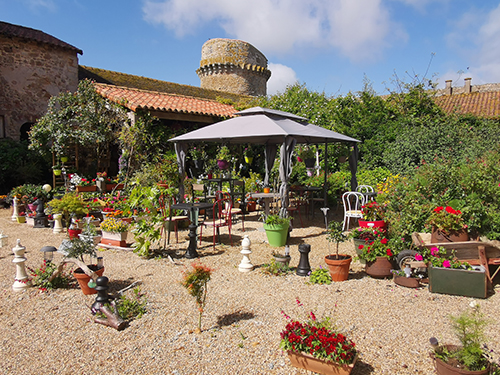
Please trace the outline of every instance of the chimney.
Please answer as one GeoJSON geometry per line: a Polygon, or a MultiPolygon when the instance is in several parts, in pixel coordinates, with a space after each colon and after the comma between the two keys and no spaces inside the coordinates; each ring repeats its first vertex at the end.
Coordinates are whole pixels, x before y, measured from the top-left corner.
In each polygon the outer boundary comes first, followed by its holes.
{"type": "Polygon", "coordinates": [[[472,90],[471,81],[472,78],[465,78],[464,81],[464,93],[471,93],[472,90]]]}
{"type": "Polygon", "coordinates": [[[452,93],[452,80],[446,80],[445,83],[446,87],[445,85],[445,95],[448,94],[446,95],[451,95],[452,93]]]}

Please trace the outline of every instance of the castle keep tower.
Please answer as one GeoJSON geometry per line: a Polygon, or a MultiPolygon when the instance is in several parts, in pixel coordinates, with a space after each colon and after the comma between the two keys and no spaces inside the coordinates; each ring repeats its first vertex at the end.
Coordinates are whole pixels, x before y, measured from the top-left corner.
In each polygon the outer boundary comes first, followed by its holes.
{"type": "Polygon", "coordinates": [[[207,41],[202,48],[202,56],[199,69],[196,72],[200,78],[202,88],[229,92],[242,95],[259,96],[267,95],[266,84],[272,73],[267,68],[267,59],[262,53],[250,44],[243,41],[218,38],[207,41]]]}

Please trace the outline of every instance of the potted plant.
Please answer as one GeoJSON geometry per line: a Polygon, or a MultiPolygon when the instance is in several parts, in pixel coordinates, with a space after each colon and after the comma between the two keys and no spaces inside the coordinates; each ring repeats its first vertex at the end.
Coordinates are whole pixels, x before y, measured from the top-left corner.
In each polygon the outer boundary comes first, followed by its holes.
{"type": "Polygon", "coordinates": [[[423,277],[423,274],[419,273],[416,273],[416,269],[412,269],[408,264],[404,270],[392,270],[393,278],[394,283],[398,285],[410,288],[416,288],[420,286],[420,281],[423,277]]]}
{"type": "Polygon", "coordinates": [[[354,247],[360,262],[360,263],[364,264],[367,262],[363,259],[359,257],[362,253],[362,250],[367,243],[367,242],[371,242],[374,238],[374,229],[370,227],[359,227],[352,229],[349,233],[348,238],[351,238],[353,241],[354,247]]]}
{"type": "Polygon", "coordinates": [[[243,154],[244,153],[245,162],[248,164],[252,164],[254,155],[253,149],[252,149],[250,145],[249,147],[245,147],[243,154]]]}
{"type": "Polygon", "coordinates": [[[82,199],[73,193],[67,193],[60,199],[55,198],[51,200],[48,204],[49,210],[54,214],[62,214],[68,228],[71,223],[69,217],[82,217],[88,213],[88,210],[82,199]]]}
{"type": "Polygon", "coordinates": [[[88,179],[84,177],[81,177],[76,173],[71,176],[70,182],[76,186],[76,191],[79,192],[92,192],[97,190],[96,182],[95,179],[91,180],[88,179]]]}
{"type": "Polygon", "coordinates": [[[329,268],[330,274],[333,281],[344,281],[348,279],[350,264],[352,260],[352,256],[345,254],[339,254],[339,243],[346,241],[348,237],[343,231],[343,222],[331,221],[328,228],[327,234],[327,238],[329,242],[336,242],[336,254],[334,255],[332,254],[325,256],[325,261],[329,268]]]}
{"type": "Polygon", "coordinates": [[[16,218],[17,222],[20,223],[26,223],[26,216],[25,212],[19,212],[18,216],[16,218]]]}
{"type": "Polygon", "coordinates": [[[118,218],[112,217],[108,217],[99,225],[102,231],[102,235],[101,244],[107,245],[125,247],[128,245],[126,243],[127,233],[130,225],[123,221],[118,218]]]}
{"type": "Polygon", "coordinates": [[[273,214],[268,216],[265,220],[264,227],[268,240],[270,246],[276,247],[280,247],[285,245],[287,239],[290,222],[290,218],[285,218],[278,215],[273,214]]]}
{"type": "Polygon", "coordinates": [[[98,276],[102,276],[104,271],[104,267],[97,264],[90,264],[86,266],[90,272],[86,272],[82,269],[82,265],[85,265],[85,255],[87,255],[91,258],[97,258],[96,249],[93,239],[84,237],[85,238],[76,238],[68,241],[64,250],[66,252],[65,256],[68,258],[73,258],[80,262],[80,267],[73,271],[73,275],[77,280],[83,293],[86,295],[98,293],[95,289],[95,280],[98,276]],[[93,274],[93,278],[87,273],[93,274]],[[90,282],[91,278],[94,281],[90,282]]]}
{"type": "Polygon", "coordinates": [[[361,209],[363,216],[363,220],[359,219],[358,222],[361,227],[369,227],[382,228],[386,228],[386,223],[384,220],[385,207],[379,204],[375,201],[371,201],[361,207],[361,209]]]}
{"type": "Polygon", "coordinates": [[[500,369],[498,365],[491,360],[490,352],[484,342],[486,338],[485,331],[488,321],[480,311],[480,306],[474,300],[470,304],[470,308],[464,311],[458,316],[449,316],[453,330],[461,345],[439,345],[438,340],[434,337],[430,339],[433,350],[430,355],[433,360],[436,371],[438,375],[469,374],[479,375],[494,374],[500,373],[500,369]]]}
{"type": "Polygon", "coordinates": [[[365,272],[372,277],[380,278],[392,276],[391,269],[393,269],[392,261],[395,254],[391,249],[389,244],[389,240],[386,236],[386,232],[379,228],[373,228],[373,240],[366,241],[365,245],[360,245],[361,254],[359,256],[360,259],[364,259],[366,261],[365,272]]]}
{"type": "Polygon", "coordinates": [[[204,165],[204,161],[207,157],[205,151],[203,147],[197,146],[199,147],[195,146],[190,149],[190,152],[191,158],[197,171],[201,172],[203,169],[204,165]]]}
{"type": "Polygon", "coordinates": [[[102,237],[98,235],[96,227],[92,222],[93,217],[92,217],[86,216],[88,217],[83,218],[83,227],[82,231],[79,235],[80,238],[83,238],[87,240],[92,240],[94,244],[95,245],[96,245],[100,242],[101,238],[102,237]]]}
{"type": "Polygon", "coordinates": [[[60,176],[62,173],[62,169],[61,165],[57,164],[57,165],[52,166],[54,176],[55,175],[56,176],[60,176]]]}
{"type": "MultiPolygon", "coordinates": [[[[291,318],[282,311],[282,315],[288,320],[285,328],[281,333],[280,348],[287,352],[293,366],[322,374],[329,374],[348,375],[352,370],[357,359],[357,351],[355,347],[355,343],[341,333],[337,332],[332,325],[329,316],[318,320],[312,311],[308,313],[308,318],[302,322],[291,318]]],[[[298,305],[302,306],[299,300],[296,300],[298,305]]]]}
{"type": "Polygon", "coordinates": [[[287,245],[285,248],[285,253],[283,254],[276,251],[273,251],[272,255],[274,260],[274,262],[284,265],[288,266],[291,259],[291,257],[289,252],[289,248],[287,245]]]}
{"type": "Polygon", "coordinates": [[[229,148],[224,145],[220,147],[220,148],[217,155],[217,162],[219,169],[224,170],[229,168],[230,152],[229,148]]]}
{"type": "Polygon", "coordinates": [[[432,243],[455,242],[468,241],[469,237],[467,231],[467,226],[462,217],[462,212],[453,208],[450,206],[442,207],[444,206],[438,206],[433,211],[426,223],[428,225],[432,227],[431,242],[432,243]]]}
{"type": "Polygon", "coordinates": [[[480,266],[472,266],[466,262],[461,262],[455,259],[453,253],[447,257],[447,251],[441,247],[431,247],[430,249],[426,247],[421,250],[415,256],[415,260],[422,261],[427,264],[429,277],[429,288],[430,292],[482,298],[486,298],[487,294],[487,279],[484,267],[480,266]]]}

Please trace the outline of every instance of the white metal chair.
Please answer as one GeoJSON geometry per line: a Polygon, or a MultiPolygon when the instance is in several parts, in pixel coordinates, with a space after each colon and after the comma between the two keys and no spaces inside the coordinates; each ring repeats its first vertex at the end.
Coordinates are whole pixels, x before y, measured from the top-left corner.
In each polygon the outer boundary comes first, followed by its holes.
{"type": "Polygon", "coordinates": [[[363,194],[359,192],[347,192],[342,195],[342,200],[344,208],[344,220],[343,229],[344,231],[349,229],[349,224],[350,218],[355,218],[359,219],[363,217],[361,209],[365,202],[365,198],[363,194]]]}
{"type": "Polygon", "coordinates": [[[357,192],[364,193],[372,193],[374,192],[374,188],[372,186],[368,185],[359,185],[356,189],[357,192]]]}

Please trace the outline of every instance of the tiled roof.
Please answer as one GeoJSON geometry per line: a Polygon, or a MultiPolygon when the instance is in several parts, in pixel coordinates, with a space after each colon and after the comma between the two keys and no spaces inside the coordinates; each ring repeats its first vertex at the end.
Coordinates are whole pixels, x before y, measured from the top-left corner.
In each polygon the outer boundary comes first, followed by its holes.
{"type": "Polygon", "coordinates": [[[79,81],[87,78],[91,79],[98,83],[102,83],[131,88],[167,93],[176,94],[191,97],[215,100],[219,98],[229,99],[236,103],[249,99],[251,97],[220,91],[200,88],[195,86],[185,85],[138,76],[101,69],[79,65],[79,81]]]}
{"type": "Polygon", "coordinates": [[[220,103],[216,101],[193,97],[172,94],[117,86],[99,83],[95,83],[96,89],[99,94],[113,101],[121,104],[134,111],[141,109],[171,112],[177,113],[223,117],[230,117],[237,111],[230,105],[220,103]]]}
{"type": "Polygon", "coordinates": [[[496,118],[500,117],[500,92],[496,91],[491,92],[476,92],[464,94],[458,94],[437,96],[434,99],[437,105],[443,109],[447,113],[470,114],[481,117],[492,118],[496,118]]]}
{"type": "Polygon", "coordinates": [[[39,30],[34,29],[22,26],[12,24],[0,21],[0,35],[4,35],[8,37],[16,37],[47,44],[60,47],[65,49],[69,49],[75,51],[81,55],[83,55],[83,51],[69,44],[54,37],[39,30]]]}

